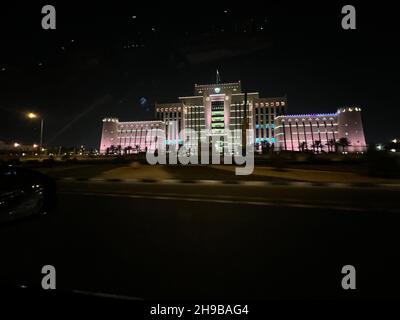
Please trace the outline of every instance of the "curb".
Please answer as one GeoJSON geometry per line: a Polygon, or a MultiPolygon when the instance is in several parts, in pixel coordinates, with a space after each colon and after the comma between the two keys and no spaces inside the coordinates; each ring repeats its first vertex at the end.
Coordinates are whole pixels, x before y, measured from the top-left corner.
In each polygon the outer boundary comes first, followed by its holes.
{"type": "Polygon", "coordinates": [[[318,187],[341,188],[362,188],[369,189],[373,188],[392,189],[400,189],[400,184],[382,184],[360,183],[335,183],[313,182],[291,181],[263,181],[229,180],[199,180],[177,179],[165,179],[161,180],[157,179],[128,179],[108,178],[110,179],[92,178],[69,177],[67,178],[58,178],[57,181],[80,182],[96,182],[103,183],[112,182],[138,184],[184,184],[188,185],[192,184],[205,185],[229,185],[236,186],[234,185],[257,187],[285,186],[296,187],[318,187]]]}

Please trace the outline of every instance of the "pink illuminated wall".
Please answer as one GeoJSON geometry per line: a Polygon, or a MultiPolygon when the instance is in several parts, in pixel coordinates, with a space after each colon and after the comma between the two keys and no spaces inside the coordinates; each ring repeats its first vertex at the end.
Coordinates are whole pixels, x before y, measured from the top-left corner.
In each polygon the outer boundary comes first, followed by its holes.
{"type": "Polygon", "coordinates": [[[340,108],[337,113],[325,114],[284,115],[276,118],[275,136],[278,150],[301,151],[305,149],[316,151],[335,151],[331,141],[337,142],[341,138],[347,138],[351,146],[344,149],[349,152],[362,152],[366,150],[366,145],[361,116],[361,108],[355,107],[340,108]],[[320,144],[315,142],[320,140],[320,144]],[[319,144],[319,148],[315,147],[319,144]]]}
{"type": "Polygon", "coordinates": [[[364,134],[363,127],[361,112],[361,108],[357,107],[348,107],[344,108],[340,108],[338,111],[338,124],[339,138],[345,137],[350,141],[350,146],[346,149],[350,152],[361,152],[365,151],[367,147],[364,134]]]}
{"type": "Polygon", "coordinates": [[[138,151],[143,152],[147,150],[153,150],[156,148],[155,137],[151,137],[152,129],[158,129],[165,130],[165,124],[161,121],[146,121],[124,122],[119,122],[118,119],[112,118],[107,118],[103,120],[103,127],[100,151],[102,154],[106,153],[107,149],[113,146],[118,148],[120,146],[122,150],[129,148],[128,152],[138,151]]]}

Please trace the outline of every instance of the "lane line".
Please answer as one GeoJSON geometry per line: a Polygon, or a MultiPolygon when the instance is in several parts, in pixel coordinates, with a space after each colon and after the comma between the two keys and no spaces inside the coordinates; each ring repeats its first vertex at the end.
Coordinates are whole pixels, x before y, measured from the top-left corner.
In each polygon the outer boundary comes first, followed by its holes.
{"type": "Polygon", "coordinates": [[[240,204],[257,206],[280,207],[302,208],[317,209],[325,209],[339,211],[373,212],[382,211],[390,213],[400,213],[400,209],[376,208],[367,208],[336,206],[327,206],[296,203],[280,203],[264,201],[236,200],[206,198],[189,197],[185,198],[175,196],[147,195],[134,195],[130,194],[108,193],[86,192],[74,192],[62,191],[61,194],[86,196],[105,197],[124,198],[143,199],[156,200],[175,201],[198,202],[210,203],[229,204],[240,204]]]}
{"type": "Polygon", "coordinates": [[[196,180],[174,179],[113,179],[91,178],[84,178],[69,177],[60,179],[59,181],[82,183],[108,183],[112,182],[130,184],[149,184],[194,185],[208,185],[239,186],[262,187],[274,186],[277,187],[312,188],[331,188],[346,189],[350,188],[357,189],[379,189],[400,190],[400,184],[376,184],[350,183],[323,182],[293,181],[274,181],[240,180],[232,180],[228,181],[222,180],[196,180]]]}
{"type": "Polygon", "coordinates": [[[122,295],[114,294],[99,292],[93,292],[81,290],[73,290],[71,291],[77,294],[91,296],[104,298],[108,298],[120,300],[140,301],[144,300],[143,299],[138,297],[134,297],[122,295]]]}
{"type": "MultiPolygon", "coordinates": [[[[283,203],[287,202],[292,203],[300,203],[304,199],[288,198],[282,198],[274,197],[274,203],[283,203]]],[[[206,198],[210,196],[209,194],[193,193],[184,193],[185,198],[192,198],[199,199],[206,198]]],[[[264,197],[251,196],[247,196],[242,198],[243,201],[248,201],[250,200],[256,202],[266,202],[266,198],[264,197]]],[[[317,200],[313,203],[317,202],[321,207],[337,205],[337,201],[323,201],[317,200]]],[[[167,196],[172,197],[179,198],[184,195],[181,193],[162,192],[162,196],[167,196]]],[[[219,194],[217,197],[223,200],[232,200],[232,195],[219,194]]],[[[154,196],[157,195],[153,192],[144,191],[140,191],[139,195],[150,196],[154,196]]],[[[70,192],[76,193],[80,193],[91,192],[84,190],[75,190],[70,192]]],[[[127,193],[119,191],[120,192],[113,192],[113,194],[119,194],[123,195],[124,194],[129,195],[132,193],[127,193]]],[[[352,202],[346,202],[342,201],[342,204],[350,205],[351,204],[357,204],[352,202]]],[[[92,192],[95,193],[102,193],[102,191],[92,192]]],[[[238,199],[232,201],[237,201],[241,198],[236,198],[238,199]]],[[[308,205],[305,202],[304,205],[308,205]]]]}

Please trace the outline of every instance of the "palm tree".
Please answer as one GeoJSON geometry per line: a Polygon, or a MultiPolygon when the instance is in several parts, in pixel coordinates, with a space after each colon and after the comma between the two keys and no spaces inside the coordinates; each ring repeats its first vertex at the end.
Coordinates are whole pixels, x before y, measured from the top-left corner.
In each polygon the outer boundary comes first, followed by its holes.
{"type": "Polygon", "coordinates": [[[270,143],[266,142],[268,143],[263,143],[261,147],[262,148],[261,151],[262,149],[262,154],[270,153],[271,147],[270,143]]]}
{"type": "Polygon", "coordinates": [[[109,153],[113,154],[114,155],[116,151],[116,147],[113,145],[112,144],[109,148],[109,153]]]}
{"type": "Polygon", "coordinates": [[[328,140],[326,144],[328,147],[328,151],[331,152],[335,151],[336,152],[337,141],[336,143],[335,139],[331,139],[329,140],[328,140]]]}
{"type": "Polygon", "coordinates": [[[305,141],[301,142],[301,143],[299,147],[302,152],[305,152],[303,151],[307,150],[307,143],[308,142],[305,141]]]}
{"type": "Polygon", "coordinates": [[[350,143],[347,137],[342,137],[342,139],[341,137],[337,143],[338,145],[342,147],[342,152],[344,152],[346,147],[350,146],[350,143]]]}
{"type": "Polygon", "coordinates": [[[322,151],[323,146],[320,140],[315,140],[314,143],[314,145],[317,151],[318,154],[319,152],[320,148],[321,150],[322,151]]]}

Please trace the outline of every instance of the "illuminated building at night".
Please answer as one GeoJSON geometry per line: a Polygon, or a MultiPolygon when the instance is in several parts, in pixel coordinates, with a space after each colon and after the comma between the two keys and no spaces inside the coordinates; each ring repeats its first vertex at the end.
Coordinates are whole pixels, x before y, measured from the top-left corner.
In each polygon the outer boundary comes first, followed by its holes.
{"type": "Polygon", "coordinates": [[[275,141],[274,134],[274,120],[277,115],[285,114],[287,106],[287,97],[260,98],[258,92],[251,92],[247,93],[247,99],[241,89],[241,81],[233,83],[202,85],[194,85],[194,96],[179,97],[179,102],[175,103],[159,104],[156,105],[156,118],[166,123],[167,143],[178,145],[182,138],[179,134],[182,128],[189,128],[199,132],[202,130],[209,130],[210,135],[223,135],[226,129],[234,130],[236,129],[241,130],[245,127],[254,130],[255,144],[255,148],[260,148],[262,144],[269,143],[273,145],[275,141]],[[169,125],[174,122],[173,128],[169,125]],[[247,101],[245,109],[245,100],[247,101]]]}
{"type": "Polygon", "coordinates": [[[346,136],[350,142],[349,152],[364,150],[365,142],[360,112],[361,108],[344,108],[335,113],[329,114],[287,115],[288,102],[285,96],[279,97],[261,98],[258,92],[242,93],[241,82],[219,83],[215,84],[194,86],[194,96],[180,96],[177,102],[156,104],[155,109],[155,121],[120,122],[117,118],[103,118],[103,126],[100,153],[106,153],[116,147],[121,150],[128,150],[139,151],[154,150],[155,146],[154,139],[146,139],[147,131],[151,129],[161,129],[165,131],[165,142],[168,148],[178,148],[182,143],[182,131],[192,129],[198,132],[205,130],[210,135],[223,136],[226,129],[234,130],[253,129],[255,150],[260,150],[264,146],[268,145],[277,150],[287,150],[296,151],[310,149],[319,140],[324,150],[328,150],[327,146],[333,138],[334,141],[346,136]]]}
{"type": "Polygon", "coordinates": [[[361,115],[361,108],[357,107],[347,107],[338,109],[337,113],[313,114],[283,115],[276,117],[276,128],[275,132],[276,138],[276,150],[302,151],[307,150],[320,151],[321,149],[327,151],[334,151],[337,146],[335,144],[342,138],[347,138],[349,145],[345,150],[349,152],[365,152],[366,146],[361,115]]]}
{"type": "Polygon", "coordinates": [[[193,96],[179,97],[176,103],[155,104],[156,121],[145,121],[121,122],[116,118],[104,118],[100,152],[105,153],[111,146],[143,151],[154,148],[145,138],[147,129],[158,128],[165,130],[166,136],[166,144],[170,147],[178,147],[182,142],[181,130],[187,128],[199,131],[208,129],[211,135],[223,135],[225,129],[240,129],[244,126],[248,129],[254,129],[256,148],[260,148],[263,143],[275,144],[275,117],[286,113],[287,103],[286,97],[260,98],[258,92],[247,92],[247,101],[245,109],[245,94],[241,89],[241,81],[232,83],[221,83],[206,85],[195,85],[193,96]]]}
{"type": "Polygon", "coordinates": [[[165,130],[165,126],[163,122],[159,121],[143,121],[121,122],[116,118],[104,118],[103,123],[102,136],[101,140],[100,153],[114,152],[110,149],[118,149],[125,150],[129,153],[150,150],[155,150],[155,145],[153,141],[147,138],[147,132],[152,129],[158,129],[165,130]]]}

